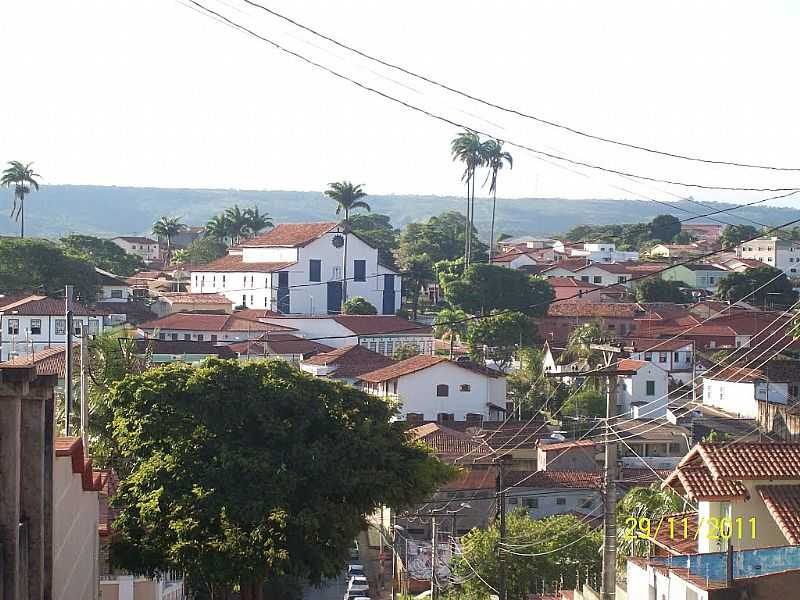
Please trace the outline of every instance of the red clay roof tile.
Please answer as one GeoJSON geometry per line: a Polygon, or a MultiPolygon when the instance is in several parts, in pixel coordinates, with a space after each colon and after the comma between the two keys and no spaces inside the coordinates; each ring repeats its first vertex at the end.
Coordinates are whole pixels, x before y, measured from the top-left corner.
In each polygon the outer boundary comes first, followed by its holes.
{"type": "Polygon", "coordinates": [[[790,544],[800,545],[800,485],[775,485],[755,486],[758,492],[776,523],[790,544]]]}
{"type": "Polygon", "coordinates": [[[278,271],[292,265],[297,264],[294,262],[243,262],[243,257],[240,255],[227,255],[204,265],[200,265],[192,268],[192,272],[237,272],[270,273],[278,271]]]}
{"type": "Polygon", "coordinates": [[[337,222],[321,222],[319,223],[284,223],[278,225],[268,232],[240,243],[240,247],[288,246],[293,247],[304,246],[337,227],[337,222]]]}
{"type": "Polygon", "coordinates": [[[337,367],[331,377],[338,378],[355,378],[362,374],[393,365],[396,361],[384,355],[372,351],[360,345],[350,345],[317,354],[303,361],[304,364],[323,366],[332,365],[337,367]]]}

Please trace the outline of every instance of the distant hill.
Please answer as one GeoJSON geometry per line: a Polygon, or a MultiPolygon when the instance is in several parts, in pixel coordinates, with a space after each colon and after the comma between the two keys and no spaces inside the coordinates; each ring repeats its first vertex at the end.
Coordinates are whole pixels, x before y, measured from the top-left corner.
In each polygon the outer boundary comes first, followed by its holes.
{"type": "MultiPolygon", "coordinates": [[[[52,238],[75,232],[102,236],[148,234],[153,222],[163,215],[179,216],[189,225],[202,225],[211,216],[232,205],[257,206],[271,215],[276,222],[296,222],[335,219],[334,204],[319,192],[144,188],[70,185],[50,185],[26,198],[26,234],[52,238]]],[[[498,199],[497,231],[512,235],[561,233],[579,224],[612,224],[648,221],[658,214],[670,212],[679,218],[690,216],[682,208],[696,214],[735,205],[707,202],[712,208],[708,210],[686,201],[676,201],[674,210],[649,201],[610,199],[519,198],[515,199],[498,199]]],[[[407,195],[370,195],[368,199],[373,211],[390,215],[396,228],[448,210],[464,211],[465,199],[452,197],[407,195]]],[[[718,215],[721,220],[737,223],[747,223],[746,217],[772,226],[800,218],[799,209],[754,206],[738,209],[734,213],[718,215]]],[[[3,189],[0,193],[0,235],[16,234],[18,227],[7,217],[11,201],[11,192],[3,189]]],[[[492,202],[480,197],[476,202],[476,221],[482,237],[488,236],[492,202]]],[[[713,219],[700,219],[695,222],[713,222],[713,219]]]]}

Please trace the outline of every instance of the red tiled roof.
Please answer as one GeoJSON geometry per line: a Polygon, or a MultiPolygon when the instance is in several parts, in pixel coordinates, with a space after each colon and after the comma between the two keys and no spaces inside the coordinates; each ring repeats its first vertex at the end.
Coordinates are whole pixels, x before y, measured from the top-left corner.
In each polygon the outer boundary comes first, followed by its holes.
{"type": "Polygon", "coordinates": [[[789,543],[793,545],[800,545],[800,485],[775,485],[755,486],[758,492],[776,523],[789,543]]]}
{"type": "Polygon", "coordinates": [[[101,477],[100,472],[92,470],[92,464],[91,459],[85,457],[83,443],[80,437],[57,437],[55,440],[55,451],[56,457],[71,458],[72,472],[75,474],[81,474],[82,478],[83,491],[99,491],[101,487],[101,477]]]}
{"type": "Polygon", "coordinates": [[[592,289],[597,289],[596,285],[576,279],[572,277],[551,277],[546,280],[548,284],[555,288],[562,287],[592,289]]]}
{"type": "Polygon", "coordinates": [[[662,527],[657,530],[657,534],[653,539],[655,544],[673,555],[694,554],[698,552],[698,512],[690,512],[676,513],[664,515],[662,527]],[[671,532],[669,525],[671,519],[674,527],[671,532]],[[687,529],[684,531],[684,524],[687,529]]]}
{"type": "Polygon", "coordinates": [[[553,317],[596,317],[619,318],[633,318],[642,314],[645,310],[637,303],[577,303],[562,302],[551,304],[548,309],[548,316],[553,317]]]}
{"type": "Polygon", "coordinates": [[[139,325],[139,328],[145,330],[158,328],[162,330],[218,331],[296,331],[296,329],[285,326],[242,318],[235,315],[199,313],[189,313],[177,312],[139,325]]]}
{"type": "Polygon", "coordinates": [[[504,376],[500,372],[478,366],[470,362],[461,362],[451,361],[445,357],[425,355],[418,355],[389,366],[371,372],[365,373],[360,376],[361,380],[374,383],[390,380],[417,372],[439,364],[446,363],[494,378],[504,376]]]}
{"type": "Polygon", "coordinates": [[[566,270],[574,272],[579,269],[589,265],[592,262],[585,258],[565,258],[552,265],[549,269],[545,269],[544,273],[551,269],[562,268],[566,270]]]}
{"type": "Polygon", "coordinates": [[[594,472],[582,471],[512,471],[505,476],[506,485],[513,487],[536,488],[563,488],[586,489],[601,489],[601,476],[594,472]]]}
{"type": "Polygon", "coordinates": [[[444,427],[436,423],[428,423],[411,429],[407,432],[413,439],[422,441],[433,449],[436,454],[445,459],[449,457],[457,458],[468,454],[474,458],[491,454],[492,450],[484,442],[477,440],[468,434],[444,427]]]}
{"type": "Polygon", "coordinates": [[[740,481],[728,479],[719,479],[712,477],[707,468],[702,465],[698,466],[687,466],[677,469],[666,479],[662,485],[676,487],[676,478],[689,497],[695,500],[707,500],[711,501],[728,500],[734,498],[744,498],[748,492],[745,487],[740,481]]]}
{"type": "Polygon", "coordinates": [[[626,263],[609,263],[593,262],[577,270],[576,272],[580,272],[587,269],[594,267],[609,273],[616,274],[628,274],[631,266],[626,263]]]}
{"type": "Polygon", "coordinates": [[[458,476],[439,487],[439,491],[458,490],[480,490],[495,489],[497,472],[493,466],[486,468],[465,468],[458,476]]]}
{"type": "Polygon", "coordinates": [[[244,262],[242,255],[227,255],[206,264],[193,267],[191,272],[239,272],[270,273],[278,271],[292,265],[297,264],[294,262],[244,262]]]}
{"type": "Polygon", "coordinates": [[[202,293],[180,292],[166,292],[158,294],[159,298],[163,298],[172,303],[194,303],[211,304],[230,305],[234,302],[222,295],[217,293],[202,293]]]}
{"type": "Polygon", "coordinates": [[[251,354],[255,355],[274,354],[282,355],[295,354],[305,355],[310,353],[327,352],[331,347],[317,342],[289,334],[278,333],[260,337],[259,340],[245,341],[228,345],[231,350],[240,354],[251,354]]]}
{"type": "Polygon", "coordinates": [[[745,480],[767,480],[800,479],[800,443],[780,442],[757,442],[736,444],[716,443],[698,443],[680,463],[685,464],[689,462],[695,452],[699,454],[715,479],[726,478],[745,480]]]}
{"type": "Polygon", "coordinates": [[[252,308],[247,309],[241,309],[234,312],[235,315],[248,319],[258,320],[263,318],[280,316],[280,313],[268,309],[252,308]]]}
{"type": "Polygon", "coordinates": [[[158,242],[149,238],[140,236],[118,236],[112,239],[112,241],[117,239],[127,241],[125,242],[132,243],[146,244],[153,245],[158,243],[158,242]]]}
{"type": "Polygon", "coordinates": [[[614,368],[623,371],[637,371],[642,368],[651,364],[646,361],[631,359],[625,358],[627,359],[621,359],[614,368]]]}
{"type": "Polygon", "coordinates": [[[321,366],[333,365],[337,367],[332,376],[336,378],[351,378],[395,364],[394,359],[370,350],[360,345],[350,345],[317,354],[303,361],[306,364],[321,366]]]}
{"type": "Polygon", "coordinates": [[[591,440],[585,440],[569,441],[554,443],[542,443],[542,440],[539,440],[539,450],[546,452],[576,448],[594,448],[596,444],[591,440]]]}
{"type": "Polygon", "coordinates": [[[332,317],[335,322],[345,327],[354,333],[360,335],[377,335],[387,333],[403,333],[416,334],[427,333],[431,331],[430,327],[392,315],[337,315],[332,317]]]}
{"type": "Polygon", "coordinates": [[[46,348],[27,355],[16,357],[8,361],[0,363],[0,368],[23,368],[35,366],[37,374],[41,376],[54,375],[63,378],[65,373],[66,353],[64,347],[55,347],[51,348],[46,348]]]}
{"type": "Polygon", "coordinates": [[[518,450],[532,449],[536,448],[540,439],[549,437],[553,432],[546,421],[526,421],[522,422],[516,421],[494,422],[483,421],[477,433],[491,447],[496,451],[509,449],[518,450]]]}
{"type": "MultiPolygon", "coordinates": [[[[15,313],[19,315],[42,316],[65,315],[65,300],[38,295],[32,295],[3,306],[3,312],[8,316],[14,316],[10,313],[15,313]]],[[[72,310],[74,315],[81,316],[93,315],[97,314],[79,302],[73,302],[72,310]]]]}
{"type": "Polygon", "coordinates": [[[135,344],[138,352],[144,353],[148,347],[152,349],[152,354],[165,354],[178,355],[187,354],[212,355],[224,359],[236,358],[236,353],[232,351],[231,346],[216,345],[209,341],[171,340],[147,339],[136,339],[135,344]]]}
{"type": "Polygon", "coordinates": [[[268,232],[242,242],[239,246],[246,247],[280,246],[299,247],[304,246],[338,226],[336,222],[322,222],[320,223],[284,223],[278,225],[268,232]]]}

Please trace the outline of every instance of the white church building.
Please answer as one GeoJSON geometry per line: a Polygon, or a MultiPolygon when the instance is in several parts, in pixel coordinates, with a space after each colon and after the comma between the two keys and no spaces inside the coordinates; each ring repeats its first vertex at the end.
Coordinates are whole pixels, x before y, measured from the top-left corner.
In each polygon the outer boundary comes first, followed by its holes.
{"type": "MultiPolygon", "coordinates": [[[[205,265],[193,267],[191,273],[191,293],[221,293],[239,306],[272,310],[284,314],[337,314],[341,309],[344,243],[343,227],[333,221],[324,223],[280,224],[267,233],[246,240],[228,250],[228,255],[205,265]]],[[[355,234],[349,233],[347,240],[347,275],[346,290],[347,298],[362,296],[376,308],[379,314],[394,314],[400,308],[401,290],[401,276],[395,271],[379,263],[377,249],[370,246],[355,234]]]]}

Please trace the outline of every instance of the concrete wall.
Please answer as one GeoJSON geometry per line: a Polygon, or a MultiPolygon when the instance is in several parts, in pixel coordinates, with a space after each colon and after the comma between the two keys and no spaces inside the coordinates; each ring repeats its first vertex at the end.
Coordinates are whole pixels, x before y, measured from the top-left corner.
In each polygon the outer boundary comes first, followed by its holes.
{"type": "Polygon", "coordinates": [[[511,511],[518,508],[525,508],[531,518],[538,519],[574,511],[595,516],[602,516],[602,499],[599,491],[590,489],[553,488],[543,489],[535,488],[515,487],[507,494],[507,510],[511,511]],[[563,504],[558,504],[558,499],[563,499],[563,504]],[[531,504],[538,504],[538,506],[531,506],[531,504]]]}
{"type": "MultiPolygon", "coordinates": [[[[668,392],[668,376],[666,371],[653,364],[649,364],[640,368],[634,376],[620,376],[617,398],[618,402],[618,413],[623,413],[631,410],[631,402],[645,402],[649,403],[666,397],[668,392]],[[654,381],[654,392],[651,396],[647,394],[647,381],[654,381]]],[[[657,415],[650,415],[651,419],[657,415]]]]}
{"type": "Polygon", "coordinates": [[[733,382],[704,378],[703,389],[703,404],[716,407],[741,417],[750,418],[756,418],[758,413],[758,406],[754,394],[754,384],[747,382],[733,382]]]}

